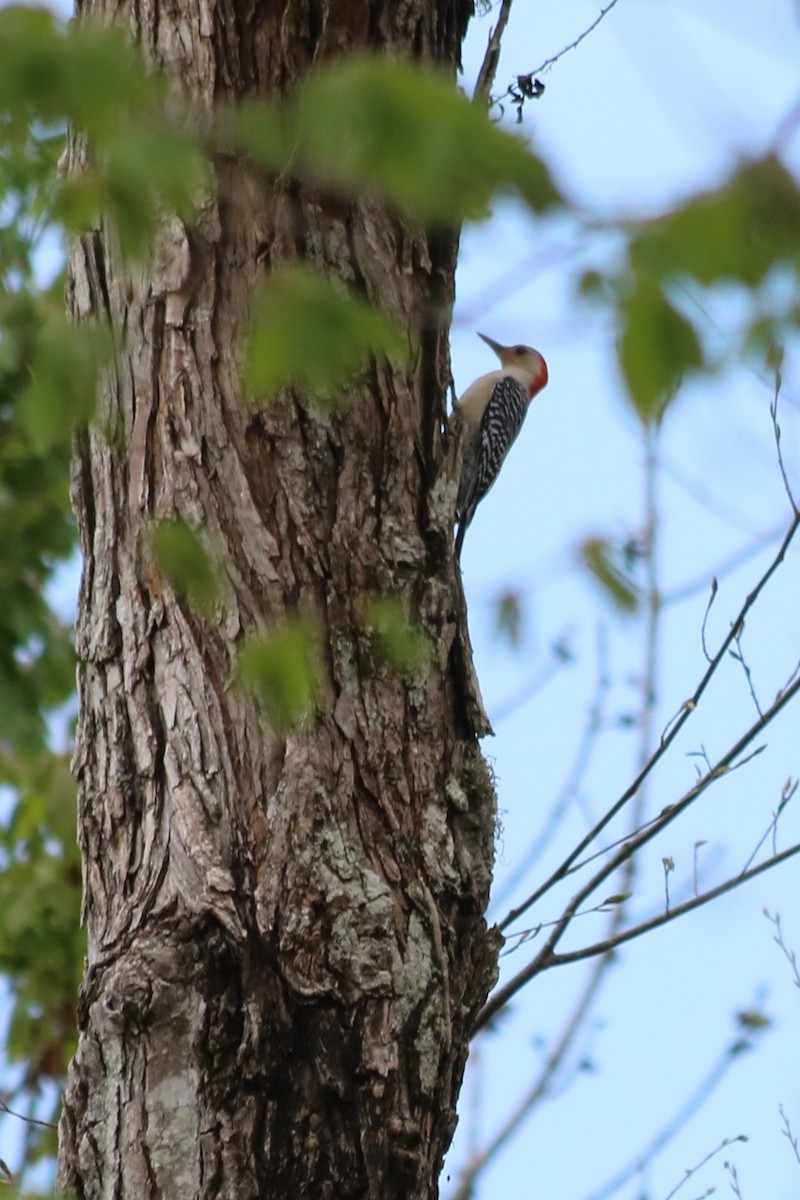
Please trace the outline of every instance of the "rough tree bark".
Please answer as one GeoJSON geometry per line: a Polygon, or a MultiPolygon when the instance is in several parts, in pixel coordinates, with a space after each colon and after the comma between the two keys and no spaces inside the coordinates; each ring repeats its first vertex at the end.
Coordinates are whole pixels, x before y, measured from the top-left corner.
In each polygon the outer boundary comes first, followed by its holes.
{"type": "MultiPolygon", "coordinates": [[[[81,712],[76,752],[89,950],[79,1009],[80,1040],[64,1102],[58,1186],[82,1197],[271,1197],[432,1197],[451,1131],[470,1029],[494,975],[495,946],[483,920],[493,856],[494,796],[470,721],[460,601],[448,543],[430,512],[449,372],[447,331],[454,290],[456,235],[432,236],[402,223],[372,199],[332,200],[300,180],[265,181],[236,160],[218,163],[219,192],[190,228],[166,221],[155,265],[146,275],[126,273],[106,232],[86,237],[72,250],[70,300],[74,315],[106,314],[125,341],[102,421],[78,441],[73,480],[84,558],[78,629],[81,712]],[[296,259],[346,281],[392,315],[419,349],[411,365],[373,364],[341,408],[322,414],[291,393],[258,414],[241,403],[236,347],[260,271],[296,259]],[[229,677],[241,637],[296,611],[314,614],[321,629],[326,686],[319,712],[285,736],[271,729],[229,677]],[[146,549],[152,522],[177,516],[201,531],[224,563],[232,590],[216,620],[200,620],[161,580],[146,549]],[[403,595],[437,649],[425,680],[406,681],[380,665],[358,612],[364,595],[403,595]]],[[[153,62],[179,74],[198,112],[243,94],[274,97],[290,90],[312,65],[363,45],[455,68],[472,0],[269,0],[158,4],[92,0],[81,15],[125,22],[153,62]]]]}

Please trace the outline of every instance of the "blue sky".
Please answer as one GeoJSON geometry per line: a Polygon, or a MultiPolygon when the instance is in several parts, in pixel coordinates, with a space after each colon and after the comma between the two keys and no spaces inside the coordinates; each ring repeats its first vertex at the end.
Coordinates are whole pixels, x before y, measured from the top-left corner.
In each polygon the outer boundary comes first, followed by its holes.
{"type": "MultiPolygon", "coordinates": [[[[589,535],[625,536],[642,528],[643,448],[614,359],[614,330],[607,317],[575,299],[575,281],[582,266],[612,263],[620,245],[612,234],[591,235],[586,223],[646,215],[721,181],[742,157],[762,153],[800,96],[800,9],[788,0],[704,0],[620,0],[589,38],[542,76],[546,94],[525,109],[524,131],[586,216],[583,222],[536,223],[507,203],[464,236],[452,346],[458,390],[495,363],[474,332],[535,345],[549,361],[550,385],[536,400],[504,472],[468,532],[462,561],[477,669],[490,716],[528,688],[534,695],[496,723],[496,737],[483,743],[497,773],[502,829],[498,845],[497,890],[540,829],[570,770],[598,677],[598,637],[604,638],[609,679],[602,737],[554,845],[511,897],[526,895],[622,790],[634,775],[639,736],[624,721],[636,708],[644,651],[642,621],[616,619],[575,565],[575,546],[589,535]],[[520,594],[526,616],[522,648],[504,647],[493,626],[497,598],[505,589],[520,594]],[[538,689],[558,639],[568,640],[575,658],[538,689]]],[[[800,1168],[782,1131],[779,1103],[800,1134],[798,992],[762,909],[781,912],[787,941],[800,954],[797,859],[693,914],[622,949],[554,1092],[479,1181],[475,1200],[583,1200],[627,1163],[681,1107],[736,1034],[735,1012],[757,1006],[775,1022],[649,1170],[616,1195],[664,1200],[689,1168],[739,1133],[750,1139],[722,1150],[677,1192],[680,1198],[733,1193],[726,1160],[736,1167],[743,1200],[788,1200],[800,1194],[800,1168]]],[[[700,632],[712,577],[726,559],[773,532],[768,548],[721,577],[706,633],[713,650],[766,565],[791,516],[778,471],[769,411],[773,385],[758,364],[748,363],[686,388],[664,424],[660,481],[660,577],[665,593],[697,580],[697,591],[664,609],[659,649],[657,734],[693,691],[704,668],[700,632]]],[[[640,862],[632,914],[648,916],[664,907],[664,856],[673,858],[672,896],[691,894],[694,856],[707,886],[741,870],[771,819],[786,779],[800,773],[799,711],[790,709],[758,742],[768,747],[756,761],[722,782],[654,844],[640,862]]],[[[530,1086],[581,989],[589,968],[577,965],[537,980],[517,1000],[500,1033],[479,1040],[462,1098],[462,1119],[448,1163],[451,1194],[467,1152],[485,1144],[530,1086]]],[[[701,747],[715,761],[756,716],[742,669],[731,660],[648,788],[648,809],[655,814],[690,787],[701,747]]],[[[759,697],[770,700],[800,659],[799,568],[794,550],[748,624],[743,643],[759,697]]],[[[534,69],[590,25],[603,5],[516,2],[506,36],[497,84],[534,69]]],[[[789,347],[781,403],[782,442],[788,471],[800,491],[797,353],[789,347]]],[[[742,303],[730,295],[712,309],[714,336],[721,348],[734,343],[742,303]]],[[[465,56],[465,78],[475,77],[492,15],[472,25],[465,56]]],[[[800,838],[800,820],[790,809],[780,821],[778,849],[800,838]]],[[[517,973],[535,952],[536,942],[503,958],[503,979],[517,973]]],[[[573,931],[570,946],[599,936],[602,919],[587,918],[573,931]]],[[[558,895],[520,924],[558,916],[558,895]]],[[[785,158],[798,170],[800,136],[791,138],[785,158]]],[[[493,914],[503,916],[514,900],[506,895],[493,914]]]]}

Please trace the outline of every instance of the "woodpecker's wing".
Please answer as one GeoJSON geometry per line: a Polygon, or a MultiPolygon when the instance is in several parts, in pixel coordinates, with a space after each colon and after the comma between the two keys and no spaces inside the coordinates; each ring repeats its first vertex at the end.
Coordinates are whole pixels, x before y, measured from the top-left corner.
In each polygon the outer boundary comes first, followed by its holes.
{"type": "Polygon", "coordinates": [[[478,437],[474,441],[468,462],[465,458],[458,498],[458,513],[464,528],[469,524],[477,506],[491,488],[497,477],[504,460],[524,421],[530,401],[529,394],[524,385],[511,375],[506,375],[495,384],[482,418],[478,437]]]}

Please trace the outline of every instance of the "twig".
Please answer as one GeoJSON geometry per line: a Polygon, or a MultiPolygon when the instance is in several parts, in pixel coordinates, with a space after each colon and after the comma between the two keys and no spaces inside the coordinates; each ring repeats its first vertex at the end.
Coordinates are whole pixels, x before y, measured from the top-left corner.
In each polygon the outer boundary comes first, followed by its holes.
{"type": "Polygon", "coordinates": [[[18,1119],[27,1124],[55,1130],[58,1128],[57,1124],[32,1117],[13,1110],[0,1098],[0,1110],[9,1115],[18,1119]]]}
{"type": "Polygon", "coordinates": [[[710,594],[701,626],[701,643],[703,654],[707,662],[712,663],[712,658],[707,650],[706,634],[707,624],[711,609],[718,591],[718,582],[716,577],[712,577],[710,594]]]}
{"type": "Polygon", "coordinates": [[[783,352],[781,352],[775,367],[774,388],[774,397],[770,407],[770,413],[772,421],[778,460],[785,491],[794,513],[798,514],[798,506],[793,494],[784,463],[781,444],[781,431],[777,417],[782,381],[781,367],[783,352]]]}
{"type": "MultiPolygon", "coordinates": [[[[631,837],[640,837],[648,828],[656,831],[662,827],[664,817],[667,813],[672,814],[674,806],[668,806],[664,810],[639,825],[633,830],[629,830],[613,841],[606,844],[601,848],[572,865],[565,875],[569,876],[582,870],[594,862],[604,858],[613,850],[629,844],[631,837]]],[[[729,766],[722,772],[711,764],[703,748],[697,755],[706,763],[708,776],[716,771],[720,777],[722,773],[729,775],[745,766],[766,749],[766,745],[761,745],[744,757],[729,766]]],[[[698,771],[697,784],[705,778],[698,771]]],[[[557,922],[553,921],[549,925],[553,925],[557,922]]]]}
{"type": "Polygon", "coordinates": [[[673,858],[669,856],[662,857],[662,863],[664,874],[665,900],[665,914],[669,914],[670,910],[669,881],[669,877],[670,873],[674,872],[674,862],[673,858]]]}
{"type": "Polygon", "coordinates": [[[737,1200],[742,1200],[742,1195],[739,1187],[738,1176],[735,1165],[727,1161],[724,1165],[731,1177],[732,1182],[731,1187],[734,1194],[737,1198],[737,1200]]]}
{"type": "Polygon", "coordinates": [[[794,978],[793,981],[796,987],[800,988],[800,970],[798,970],[798,965],[796,953],[787,946],[784,939],[781,924],[781,917],[777,912],[774,916],[766,909],[764,909],[764,914],[773,925],[776,931],[773,939],[780,948],[789,962],[792,969],[794,978]]]}
{"type": "MultiPolygon", "coordinates": [[[[649,755],[656,695],[658,624],[660,613],[657,550],[658,520],[658,431],[645,429],[644,503],[644,540],[647,575],[644,665],[641,681],[640,743],[639,758],[643,763],[649,755]]],[[[470,1160],[464,1170],[454,1200],[469,1200],[473,1192],[476,1177],[499,1152],[548,1092],[558,1069],[569,1051],[591,1008],[603,977],[612,960],[611,954],[599,957],[576,1005],[545,1065],[541,1074],[496,1133],[485,1149],[470,1160]]],[[[594,908],[594,912],[611,910],[606,939],[612,943],[625,918],[626,903],[634,885],[635,863],[632,856],[621,860],[622,884],[617,894],[594,908]]],[[[600,724],[603,698],[608,687],[607,672],[603,666],[599,674],[593,715],[588,722],[573,774],[575,788],[584,770],[600,724]]],[[[635,832],[642,818],[645,794],[642,788],[630,813],[631,832],[635,832]]]]}
{"type": "Polygon", "coordinates": [[[784,787],[780,803],[767,830],[759,841],[745,864],[743,871],[748,869],[768,837],[773,833],[773,856],[776,852],[775,841],[776,843],[775,833],[778,821],[785,808],[797,791],[798,783],[789,781],[784,787]]]}
{"type": "MultiPolygon", "coordinates": [[[[671,1200],[688,1179],[704,1166],[714,1157],[733,1142],[745,1142],[749,1139],[744,1135],[738,1135],[732,1139],[726,1138],[712,1151],[708,1154],[698,1163],[694,1167],[687,1170],[684,1179],[679,1182],[671,1191],[664,1200],[671,1200]]],[[[707,1196],[713,1193],[715,1189],[711,1188],[703,1195],[707,1196]]]]}
{"type": "MultiPolygon", "coordinates": [[[[521,122],[523,105],[526,99],[535,98],[543,94],[544,86],[535,76],[547,71],[566,54],[580,45],[582,41],[592,33],[608,13],[615,7],[617,0],[611,0],[589,27],[570,43],[530,72],[517,76],[504,93],[498,97],[490,97],[487,89],[485,97],[491,107],[498,106],[502,113],[504,100],[511,98],[517,107],[517,119],[521,122]]],[[[479,85],[492,49],[492,41],[490,40],[479,77],[479,85]]],[[[491,79],[493,80],[497,62],[497,55],[491,65],[491,79]]],[[[476,87],[476,99],[479,93],[476,87]]]]}
{"type": "Polygon", "coordinates": [[[536,75],[549,71],[553,65],[565,55],[579,46],[585,38],[593,32],[611,10],[615,7],[617,0],[612,0],[602,9],[596,19],[572,42],[566,46],[556,54],[545,60],[529,74],[536,75]]]}
{"type": "Polygon", "coordinates": [[[752,674],[744,656],[741,641],[743,629],[739,628],[735,640],[736,649],[730,651],[731,655],[741,666],[746,679],[750,695],[759,717],[763,715],[755,690],[752,678],[752,674]]]}
{"type": "Polygon", "coordinates": [[[714,888],[709,890],[618,934],[614,937],[577,950],[560,954],[551,954],[547,963],[542,969],[584,960],[609,951],[716,899],[768,870],[772,869],[800,853],[800,842],[743,873],[730,878],[714,888]]]}
{"type": "Polygon", "coordinates": [[[789,1142],[792,1147],[795,1157],[800,1165],[800,1148],[797,1137],[794,1136],[791,1127],[790,1122],[785,1113],[782,1105],[779,1105],[779,1110],[784,1126],[782,1132],[789,1142]]]}

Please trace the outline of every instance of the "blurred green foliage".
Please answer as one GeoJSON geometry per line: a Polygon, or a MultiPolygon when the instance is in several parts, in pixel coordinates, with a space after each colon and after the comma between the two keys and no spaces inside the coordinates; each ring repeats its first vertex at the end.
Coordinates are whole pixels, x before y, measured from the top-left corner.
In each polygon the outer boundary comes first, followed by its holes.
{"type": "Polygon", "coordinates": [[[624,560],[624,552],[607,539],[600,537],[591,537],[586,539],[579,548],[579,558],[591,576],[614,607],[623,614],[634,614],[639,607],[641,598],[639,590],[631,577],[628,565],[624,560]]]}
{"type": "Polygon", "coordinates": [[[253,322],[245,368],[245,384],[249,392],[259,397],[270,396],[281,386],[291,384],[303,391],[308,398],[321,402],[331,399],[368,361],[370,355],[400,355],[405,345],[399,333],[382,314],[351,294],[304,267],[280,267],[267,275],[255,300],[253,322]]]}
{"type": "Polygon", "coordinates": [[[256,696],[273,728],[284,733],[315,710],[320,692],[320,669],[316,645],[317,633],[313,622],[294,617],[286,620],[275,629],[263,635],[249,638],[241,648],[238,660],[239,678],[242,684],[256,696]]]}
{"type": "Polygon", "coordinates": [[[486,217],[494,194],[515,194],[535,212],[543,212],[564,202],[545,165],[522,140],[489,120],[484,110],[456,91],[449,80],[421,67],[387,59],[355,56],[314,72],[295,99],[279,110],[247,105],[221,116],[220,132],[225,143],[232,143],[274,172],[290,170],[345,195],[379,195],[407,218],[429,224],[454,224],[486,217]]]}
{"type": "Polygon", "coordinates": [[[372,632],[378,660],[398,675],[409,678],[424,674],[431,661],[431,647],[429,639],[424,630],[412,622],[402,600],[394,595],[369,599],[362,606],[362,620],[366,628],[372,632]]]}
{"type": "Polygon", "coordinates": [[[685,378],[724,367],[711,349],[712,331],[700,319],[707,290],[744,292],[749,313],[734,353],[755,352],[769,364],[777,358],[788,331],[800,327],[800,190],[796,179],[775,156],[769,156],[740,164],[716,190],[696,196],[657,218],[626,225],[627,249],[622,267],[609,279],[594,269],[584,273],[579,287],[585,297],[613,308],[618,320],[618,357],[629,400],[644,423],[660,422],[685,378]],[[770,287],[780,277],[779,295],[790,298],[776,303],[770,287]]]}
{"type": "Polygon", "coordinates": [[[506,641],[513,649],[519,649],[522,643],[524,619],[524,609],[522,595],[515,589],[506,589],[496,598],[494,616],[495,629],[499,638],[506,641]]]}
{"type": "Polygon", "coordinates": [[[176,594],[185,599],[199,614],[210,615],[219,598],[219,574],[197,534],[180,520],[162,522],[153,532],[152,545],[156,560],[176,594]]]}

